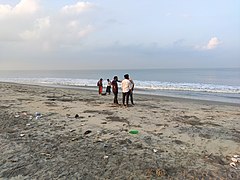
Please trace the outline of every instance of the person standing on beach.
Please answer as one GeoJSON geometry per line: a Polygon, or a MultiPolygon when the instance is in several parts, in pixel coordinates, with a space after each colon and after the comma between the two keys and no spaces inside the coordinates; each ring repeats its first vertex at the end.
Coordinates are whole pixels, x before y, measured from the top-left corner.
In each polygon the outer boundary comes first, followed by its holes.
{"type": "Polygon", "coordinates": [[[103,94],[102,93],[103,87],[103,82],[102,84],[103,79],[102,78],[98,81],[97,85],[99,89],[99,95],[103,94]]]}
{"type": "Polygon", "coordinates": [[[112,91],[114,95],[114,104],[118,104],[118,83],[119,81],[117,76],[114,76],[113,80],[111,84],[112,84],[112,91]]]}
{"type": "Polygon", "coordinates": [[[131,104],[134,105],[133,98],[133,97],[134,83],[132,79],[129,79],[130,83],[131,83],[130,86],[130,92],[129,93],[131,104]]]}
{"type": "Polygon", "coordinates": [[[129,75],[127,74],[124,75],[124,80],[122,82],[122,101],[124,106],[128,106],[129,100],[130,90],[131,86],[131,82],[129,80],[129,75]],[[126,99],[126,103],[125,105],[125,101],[126,99]]]}
{"type": "Polygon", "coordinates": [[[110,96],[111,90],[111,82],[108,78],[107,80],[107,83],[106,94],[108,93],[110,96]]]}

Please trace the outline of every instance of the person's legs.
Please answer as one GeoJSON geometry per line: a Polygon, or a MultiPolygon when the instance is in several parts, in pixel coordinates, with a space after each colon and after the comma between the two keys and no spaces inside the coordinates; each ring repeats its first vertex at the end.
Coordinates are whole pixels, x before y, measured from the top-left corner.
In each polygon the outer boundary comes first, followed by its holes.
{"type": "Polygon", "coordinates": [[[122,93],[122,97],[123,95],[122,99],[123,105],[125,105],[125,101],[126,93],[122,93]]]}
{"type": "Polygon", "coordinates": [[[134,93],[130,92],[130,98],[132,105],[134,105],[133,98],[133,94],[134,93]]]}
{"type": "Polygon", "coordinates": [[[102,94],[102,88],[103,87],[99,86],[99,94],[102,94]]]}
{"type": "Polygon", "coordinates": [[[129,103],[129,98],[130,92],[127,92],[126,95],[126,105],[130,104],[129,103]]]}
{"type": "Polygon", "coordinates": [[[110,86],[107,86],[106,90],[106,94],[107,92],[110,96],[110,86]]]}
{"type": "Polygon", "coordinates": [[[117,99],[118,93],[114,93],[114,103],[117,104],[118,104],[118,97],[117,99]]]}

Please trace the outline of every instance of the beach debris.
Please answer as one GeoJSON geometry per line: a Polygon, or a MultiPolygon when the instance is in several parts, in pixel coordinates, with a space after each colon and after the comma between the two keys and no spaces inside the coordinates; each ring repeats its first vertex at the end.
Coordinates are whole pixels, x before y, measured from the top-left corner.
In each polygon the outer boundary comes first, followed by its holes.
{"type": "Polygon", "coordinates": [[[99,138],[94,142],[103,142],[103,140],[99,138]]]}
{"type": "Polygon", "coordinates": [[[27,116],[27,112],[22,112],[23,117],[24,116],[27,116]]]}
{"type": "Polygon", "coordinates": [[[108,159],[110,157],[106,155],[105,154],[103,158],[106,159],[108,159]]]}
{"type": "Polygon", "coordinates": [[[137,130],[130,130],[129,133],[132,134],[138,134],[140,132],[137,130]]]}
{"type": "Polygon", "coordinates": [[[29,116],[29,120],[32,120],[33,118],[33,116],[29,116]]]}
{"type": "Polygon", "coordinates": [[[237,167],[236,163],[232,162],[230,164],[231,167],[236,168],[237,167]]]}
{"type": "Polygon", "coordinates": [[[160,168],[156,169],[147,169],[146,174],[148,177],[154,176],[155,175],[159,177],[167,175],[167,174],[166,170],[162,169],[158,169],[160,168]]]}
{"type": "Polygon", "coordinates": [[[66,118],[67,116],[69,119],[70,115],[71,114],[66,114],[66,118]]]}
{"type": "Polygon", "coordinates": [[[81,126],[84,126],[86,124],[81,124],[81,126]]]}
{"type": "Polygon", "coordinates": [[[157,149],[153,149],[153,151],[155,154],[158,150],[157,149]]]}
{"type": "Polygon", "coordinates": [[[233,161],[229,164],[232,168],[237,169],[238,169],[238,167],[240,163],[240,155],[234,155],[231,157],[231,161],[233,161]]]}
{"type": "Polygon", "coordinates": [[[102,124],[107,124],[107,122],[105,121],[103,122],[100,123],[102,124]]]}
{"type": "Polygon", "coordinates": [[[103,146],[104,148],[108,148],[111,147],[111,144],[104,144],[103,146]]]}
{"type": "Polygon", "coordinates": [[[235,163],[239,162],[238,161],[238,159],[233,157],[232,159],[231,157],[231,161],[235,163]]]}
{"type": "Polygon", "coordinates": [[[30,126],[32,124],[28,123],[27,122],[26,126],[30,126]]]}
{"type": "Polygon", "coordinates": [[[14,117],[17,118],[21,117],[20,116],[17,112],[14,117]]]}
{"type": "Polygon", "coordinates": [[[78,113],[77,115],[76,113],[75,118],[78,119],[79,117],[78,113]]]}
{"type": "Polygon", "coordinates": [[[84,132],[84,135],[87,135],[91,133],[93,131],[90,130],[88,130],[84,132]]]}
{"type": "Polygon", "coordinates": [[[42,117],[42,114],[40,112],[36,112],[35,115],[36,120],[42,117]]]}
{"type": "Polygon", "coordinates": [[[36,116],[41,116],[41,113],[40,112],[36,112],[35,115],[36,116]]]}
{"type": "Polygon", "coordinates": [[[69,132],[73,132],[77,130],[74,129],[70,129],[69,132]]]}
{"type": "Polygon", "coordinates": [[[48,153],[40,153],[41,155],[46,156],[47,160],[48,159],[52,158],[52,155],[48,153]]]}
{"type": "Polygon", "coordinates": [[[73,138],[70,140],[74,141],[78,140],[78,138],[73,138]]]}
{"type": "Polygon", "coordinates": [[[185,150],[187,148],[183,147],[180,147],[181,150],[185,150]]]}
{"type": "Polygon", "coordinates": [[[24,134],[20,134],[20,137],[24,137],[26,135],[24,134]]]}
{"type": "Polygon", "coordinates": [[[126,151],[127,151],[127,147],[123,147],[123,150],[126,151]]]}

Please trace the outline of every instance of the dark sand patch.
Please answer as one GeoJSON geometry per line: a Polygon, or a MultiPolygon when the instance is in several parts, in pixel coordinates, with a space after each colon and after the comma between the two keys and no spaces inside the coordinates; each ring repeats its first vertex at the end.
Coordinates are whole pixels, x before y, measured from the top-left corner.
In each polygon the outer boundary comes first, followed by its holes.
{"type": "Polygon", "coordinates": [[[130,122],[125,118],[121,117],[121,118],[117,116],[109,116],[105,118],[107,119],[114,122],[118,122],[127,123],[129,125],[130,122]]]}
{"type": "Polygon", "coordinates": [[[113,115],[114,113],[110,111],[104,110],[100,111],[96,110],[86,110],[82,113],[88,113],[93,114],[91,113],[96,114],[110,115],[113,115]]]}

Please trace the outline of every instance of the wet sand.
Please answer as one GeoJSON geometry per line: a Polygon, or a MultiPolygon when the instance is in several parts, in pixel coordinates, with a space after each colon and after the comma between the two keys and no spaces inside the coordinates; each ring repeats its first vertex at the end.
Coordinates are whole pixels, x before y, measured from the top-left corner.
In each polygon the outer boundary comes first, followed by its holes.
{"type": "MultiPolygon", "coordinates": [[[[165,97],[145,95],[134,95],[136,105],[128,107],[113,105],[113,95],[100,96],[97,91],[92,91],[80,89],[73,89],[24,85],[9,83],[0,83],[0,179],[7,179],[140,179],[240,179],[240,162],[235,163],[236,167],[231,167],[233,155],[240,155],[240,108],[238,104],[233,104],[165,97]],[[130,130],[138,130],[138,134],[130,134],[130,130]]],[[[121,102],[121,93],[119,93],[119,102],[121,102]]]]}

